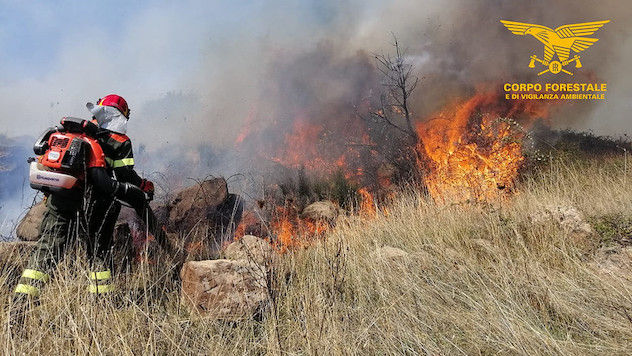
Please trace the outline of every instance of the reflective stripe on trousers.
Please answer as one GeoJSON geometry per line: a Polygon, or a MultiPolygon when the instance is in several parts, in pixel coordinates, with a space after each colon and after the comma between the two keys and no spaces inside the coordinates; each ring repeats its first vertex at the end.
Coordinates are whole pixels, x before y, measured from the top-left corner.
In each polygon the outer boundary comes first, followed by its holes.
{"type": "Polygon", "coordinates": [[[111,283],[111,272],[109,269],[103,271],[91,272],[89,276],[91,281],[91,283],[88,289],[89,293],[99,294],[108,293],[114,291],[115,287],[111,283]]]}
{"type": "Polygon", "coordinates": [[[32,269],[25,269],[22,274],[23,282],[25,278],[28,283],[20,283],[15,287],[14,293],[20,293],[30,295],[34,297],[38,297],[41,291],[39,286],[42,285],[50,280],[50,276],[44,272],[32,269]]]}

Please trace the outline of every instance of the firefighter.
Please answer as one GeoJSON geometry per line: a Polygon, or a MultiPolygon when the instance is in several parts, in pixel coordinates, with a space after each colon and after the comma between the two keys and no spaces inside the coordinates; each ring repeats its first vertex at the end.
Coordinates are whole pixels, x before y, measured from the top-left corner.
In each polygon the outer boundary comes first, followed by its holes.
{"type": "Polygon", "coordinates": [[[46,201],[47,211],[40,227],[40,237],[34,250],[15,290],[15,301],[18,313],[23,314],[25,302],[39,296],[42,288],[50,279],[50,271],[63,255],[65,248],[73,236],[80,236],[85,240],[87,247],[86,251],[91,264],[89,292],[96,294],[111,293],[114,289],[112,282],[111,253],[113,229],[120,210],[120,204],[114,199],[118,199],[132,206],[139,216],[145,221],[150,232],[163,246],[167,246],[165,233],[158,223],[148,204],[154,193],[153,182],[141,178],[133,169],[133,158],[131,142],[125,134],[129,112],[127,104],[121,96],[109,95],[98,101],[96,106],[88,102],[87,106],[93,114],[94,121],[100,129],[92,135],[83,139],[88,142],[90,147],[86,160],[86,181],[89,188],[81,190],[76,189],[61,193],[54,192],[47,195],[46,201]]]}
{"type": "MultiPolygon", "coordinates": [[[[154,190],[154,184],[149,180],[141,178],[134,169],[134,160],[131,140],[126,136],[130,110],[126,101],[122,96],[111,94],[97,100],[96,105],[89,102],[86,106],[93,116],[93,120],[102,129],[97,135],[97,139],[103,149],[108,172],[110,176],[120,182],[130,183],[138,187],[147,194],[149,200],[153,200],[154,190]]],[[[96,247],[101,249],[110,247],[114,227],[121,208],[120,204],[108,196],[92,199],[92,204],[88,210],[98,212],[98,214],[92,214],[91,222],[93,230],[103,232],[97,235],[102,239],[96,247]]],[[[141,210],[135,209],[139,216],[145,223],[150,234],[147,239],[155,238],[164,249],[171,252],[164,229],[159,224],[151,208],[146,203],[141,210]]]]}
{"type": "MultiPolygon", "coordinates": [[[[89,291],[96,294],[112,292],[113,288],[111,281],[111,272],[108,266],[106,249],[97,247],[99,239],[94,237],[100,232],[95,230],[96,224],[91,222],[87,227],[81,222],[91,219],[84,212],[83,202],[85,197],[94,194],[103,197],[107,196],[117,198],[131,205],[138,211],[142,211],[146,203],[146,195],[141,189],[130,183],[114,181],[108,173],[104,152],[96,139],[83,135],[70,136],[71,143],[75,136],[87,143],[87,151],[78,178],[85,183],[64,189],[49,191],[46,197],[47,210],[40,226],[38,241],[14,291],[14,307],[12,311],[12,325],[22,320],[29,301],[37,300],[43,287],[50,279],[50,271],[63,255],[65,249],[74,236],[78,236],[85,240],[89,247],[87,251],[93,268],[89,275],[90,280],[89,291]]],[[[68,120],[62,119],[62,126],[48,131],[65,134],[67,129],[68,120]]],[[[65,137],[51,137],[51,140],[63,141],[65,137]]],[[[53,156],[49,150],[46,156],[42,155],[40,159],[53,156]]]]}

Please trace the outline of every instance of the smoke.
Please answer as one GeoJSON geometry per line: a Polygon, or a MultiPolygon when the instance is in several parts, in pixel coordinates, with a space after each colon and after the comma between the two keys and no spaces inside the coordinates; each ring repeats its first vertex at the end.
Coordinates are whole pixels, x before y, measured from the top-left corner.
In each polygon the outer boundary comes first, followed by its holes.
{"type": "MultiPolygon", "coordinates": [[[[97,7],[85,5],[85,11],[49,8],[28,8],[32,22],[46,29],[46,22],[66,21],[65,26],[75,27],[50,40],[56,44],[55,55],[47,64],[43,58],[37,65],[0,82],[1,114],[4,123],[20,117],[24,125],[2,125],[8,135],[32,134],[64,115],[88,116],[84,103],[110,92],[120,93],[130,101],[133,112],[132,128],[136,141],[151,148],[160,146],[168,139],[199,143],[212,141],[221,146],[231,142],[251,110],[286,105],[288,98],[270,104],[267,90],[272,86],[289,84],[273,82],[288,79],[278,75],[281,65],[300,66],[313,73],[320,64],[358,56],[370,59],[372,53],[390,52],[391,33],[395,34],[417,64],[418,73],[423,79],[417,102],[419,115],[433,111],[449,98],[483,83],[523,79],[538,80],[526,66],[530,54],[542,52],[541,44],[529,36],[519,37],[509,33],[499,22],[500,18],[530,22],[554,28],[563,24],[604,19],[613,20],[595,35],[601,40],[583,56],[584,67],[597,78],[612,83],[614,91],[621,87],[616,83],[629,83],[625,62],[630,50],[630,25],[632,10],[621,1],[542,1],[519,2],[503,0],[472,1],[397,0],[393,1],[309,1],[289,6],[283,1],[254,2],[250,5],[226,6],[228,2],[189,1],[132,9],[125,20],[119,19],[114,29],[98,20],[105,15],[91,14],[97,7]],[[309,56],[328,56],[317,63],[309,56]],[[44,75],[39,67],[49,68],[44,75]]],[[[356,81],[352,73],[342,73],[334,82],[344,87],[347,80],[356,81]]],[[[606,106],[611,110],[622,104],[615,92],[606,106]]],[[[603,133],[618,133],[622,127],[615,127],[603,133]]],[[[274,108],[262,116],[276,115],[274,108]]],[[[319,80],[313,76],[305,80],[319,80]]]]}
{"type": "Polygon", "coordinates": [[[21,137],[10,139],[0,134],[0,237],[0,241],[9,239],[20,217],[26,212],[26,208],[32,203],[35,193],[28,185],[28,171],[19,168],[26,165],[26,158],[30,153],[31,148],[30,144],[24,145],[23,142],[32,142],[34,139],[30,137],[21,137]]]}
{"type": "MultiPolygon", "coordinates": [[[[335,142],[354,137],[354,131],[362,131],[353,108],[366,101],[374,102],[382,89],[379,76],[375,68],[374,54],[392,53],[393,34],[406,49],[407,59],[414,64],[421,82],[412,99],[413,114],[421,120],[456,98],[470,95],[480,88],[500,90],[505,82],[608,82],[611,88],[607,101],[573,103],[560,106],[552,119],[553,126],[594,131],[598,134],[617,136],[632,129],[631,125],[623,120],[608,117],[603,112],[624,113],[629,107],[629,91],[622,90],[631,82],[626,66],[632,10],[619,2],[596,3],[587,1],[542,1],[522,2],[494,0],[477,2],[465,1],[407,1],[401,0],[381,3],[336,5],[330,14],[327,26],[295,46],[274,51],[266,44],[262,44],[264,54],[253,65],[258,72],[248,74],[251,84],[258,84],[253,97],[247,100],[249,113],[242,112],[234,121],[248,127],[251,161],[259,162],[262,156],[280,158],[285,163],[296,164],[294,157],[279,157],[278,151],[289,153],[301,150],[303,165],[314,165],[312,150],[320,157],[338,157],[340,153],[335,142]],[[582,55],[583,69],[572,78],[544,76],[539,77],[527,66],[531,53],[542,57],[543,45],[532,36],[514,36],[500,23],[501,19],[539,24],[555,28],[565,24],[610,19],[610,23],[594,35],[601,40],[582,55]],[[318,145],[297,145],[287,136],[296,136],[296,131],[310,132],[307,124],[320,125],[318,145]],[[252,135],[252,126],[259,130],[259,135],[252,135]],[[345,16],[355,12],[364,16],[345,16]]],[[[227,137],[234,137],[236,132],[229,132],[227,137]]]]}
{"type": "MultiPolygon", "coordinates": [[[[38,35],[19,42],[30,43],[36,56],[26,56],[23,49],[15,59],[0,55],[0,63],[10,73],[0,80],[0,126],[7,137],[34,136],[63,116],[89,117],[84,103],[114,91],[128,99],[133,113],[128,132],[134,142],[138,168],[149,176],[184,185],[188,179],[211,174],[228,176],[251,169],[265,153],[278,158],[288,146],[287,136],[298,128],[318,124],[324,129],[316,133],[326,144],[317,148],[290,146],[290,151],[302,150],[337,155],[345,136],[363,130],[355,115],[358,107],[377,98],[382,88],[372,55],[392,52],[393,33],[405,48],[421,81],[412,101],[414,116],[422,119],[458,96],[469,95],[482,86],[499,89],[502,83],[518,81],[597,81],[609,83],[608,101],[565,105],[553,120],[554,125],[594,131],[598,134],[618,135],[632,128],[624,115],[630,110],[630,72],[627,67],[632,49],[632,8],[625,2],[576,0],[519,2],[504,0],[466,1],[442,1],[438,0],[348,1],[314,0],[291,4],[285,1],[211,2],[193,0],[131,7],[123,17],[118,9],[104,14],[101,6],[60,4],[40,6],[12,4],[10,10],[38,35]],[[594,35],[600,40],[581,57],[584,67],[574,78],[537,76],[527,66],[531,53],[541,56],[542,45],[530,36],[513,36],[498,20],[503,19],[534,23],[554,28],[565,24],[608,19],[612,21],[594,35]]],[[[0,32],[0,48],[10,46],[9,33],[0,32]]],[[[26,168],[21,156],[13,166],[24,172],[26,168]]]]}

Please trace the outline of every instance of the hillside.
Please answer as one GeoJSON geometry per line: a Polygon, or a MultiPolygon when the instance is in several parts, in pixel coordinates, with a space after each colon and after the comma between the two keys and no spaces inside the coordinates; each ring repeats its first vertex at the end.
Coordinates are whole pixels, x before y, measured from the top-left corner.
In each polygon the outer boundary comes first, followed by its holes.
{"type": "MultiPolygon", "coordinates": [[[[163,265],[150,266],[119,280],[124,292],[114,300],[95,302],[84,293],[84,275],[69,272],[75,259],[68,257],[26,325],[23,335],[13,336],[7,331],[7,314],[0,315],[3,354],[47,354],[52,348],[70,354],[82,353],[105,354],[298,354],[492,354],[630,354],[632,350],[632,282],[629,271],[632,266],[632,198],[630,177],[625,176],[623,157],[575,162],[559,161],[524,180],[515,188],[517,193],[495,204],[436,204],[414,192],[405,194],[392,206],[372,218],[344,218],[327,236],[326,241],[283,255],[275,264],[267,311],[253,319],[229,322],[213,321],[191,314],[180,304],[177,282],[168,281],[169,270],[163,265]]],[[[3,265],[0,305],[7,311],[11,279],[3,265]]]]}

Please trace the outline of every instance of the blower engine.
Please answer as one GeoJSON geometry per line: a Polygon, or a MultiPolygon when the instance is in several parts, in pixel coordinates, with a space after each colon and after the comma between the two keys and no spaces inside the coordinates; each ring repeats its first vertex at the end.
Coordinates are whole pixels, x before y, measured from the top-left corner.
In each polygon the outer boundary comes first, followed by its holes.
{"type": "Polygon", "coordinates": [[[90,121],[77,118],[65,117],[60,121],[60,125],[47,129],[36,142],[33,148],[35,154],[40,157],[29,159],[30,167],[29,179],[31,188],[48,193],[61,193],[79,190],[85,177],[86,160],[91,148],[98,144],[95,138],[99,127],[90,121]]]}

